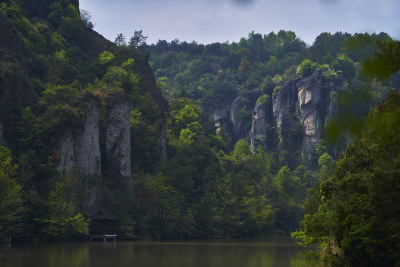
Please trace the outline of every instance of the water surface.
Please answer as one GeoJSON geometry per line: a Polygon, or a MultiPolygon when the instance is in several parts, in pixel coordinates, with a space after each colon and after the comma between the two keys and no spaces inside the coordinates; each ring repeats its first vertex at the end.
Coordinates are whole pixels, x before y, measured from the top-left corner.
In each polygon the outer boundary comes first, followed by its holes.
{"type": "Polygon", "coordinates": [[[238,266],[254,267],[267,266],[319,266],[319,263],[305,261],[301,259],[301,248],[289,240],[276,240],[272,241],[215,241],[175,242],[92,242],[66,243],[44,243],[15,246],[7,249],[3,247],[0,250],[0,267],[22,266],[39,267],[51,266],[60,267],[78,267],[82,266],[105,267],[133,266],[148,267],[206,267],[227,266],[231,267],[238,266]]]}

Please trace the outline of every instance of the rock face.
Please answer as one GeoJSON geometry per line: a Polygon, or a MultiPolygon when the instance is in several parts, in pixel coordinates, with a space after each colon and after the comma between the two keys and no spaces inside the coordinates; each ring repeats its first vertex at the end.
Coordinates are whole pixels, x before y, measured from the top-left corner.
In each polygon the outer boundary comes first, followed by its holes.
{"type": "Polygon", "coordinates": [[[248,131],[251,124],[251,113],[250,111],[255,104],[258,98],[261,94],[261,90],[253,90],[244,97],[240,96],[234,99],[231,105],[230,113],[231,136],[235,144],[239,139],[247,137],[248,131]]]}
{"type": "Polygon", "coordinates": [[[130,183],[131,169],[131,152],[130,129],[130,114],[131,108],[130,103],[125,100],[121,99],[107,108],[107,119],[106,140],[106,144],[107,156],[112,158],[108,158],[107,161],[111,160],[116,163],[115,167],[121,176],[126,178],[126,182],[130,183]]]}
{"type": "Polygon", "coordinates": [[[284,85],[273,99],[273,112],[276,123],[278,135],[280,140],[280,144],[294,142],[298,142],[298,140],[284,140],[289,136],[285,133],[296,134],[294,125],[297,121],[303,128],[303,135],[301,147],[301,155],[303,164],[310,166],[312,155],[320,139],[323,128],[327,119],[333,116],[335,112],[334,104],[330,97],[330,93],[338,89],[341,85],[340,81],[335,84],[324,79],[321,71],[317,71],[310,76],[294,80],[284,85]]]}
{"type": "Polygon", "coordinates": [[[85,192],[85,199],[83,205],[83,209],[88,214],[97,210],[101,202],[102,194],[101,163],[101,157],[99,135],[99,105],[97,101],[93,99],[88,99],[86,103],[86,119],[81,132],[74,134],[72,130],[67,130],[61,140],[60,149],[60,160],[59,169],[62,177],[63,176],[67,175],[70,170],[75,169],[82,175],[81,179],[85,192]]]}
{"type": "Polygon", "coordinates": [[[230,116],[230,114],[229,110],[219,109],[212,112],[211,117],[211,118],[214,122],[215,130],[216,134],[220,134],[221,132],[221,128],[222,124],[227,124],[230,116]]]}
{"type": "Polygon", "coordinates": [[[266,113],[270,111],[266,109],[266,103],[257,103],[254,108],[254,110],[252,114],[252,125],[249,134],[250,139],[251,143],[251,147],[253,151],[256,151],[258,144],[261,144],[264,150],[267,150],[267,144],[266,139],[268,138],[267,133],[267,118],[266,113]]]}
{"type": "Polygon", "coordinates": [[[299,119],[304,127],[304,137],[302,149],[302,156],[306,161],[311,159],[311,154],[316,147],[321,136],[321,132],[325,118],[321,118],[321,114],[318,113],[317,107],[321,100],[321,94],[322,86],[320,73],[304,78],[298,82],[297,86],[299,107],[299,119]]]}
{"type": "Polygon", "coordinates": [[[75,154],[75,141],[71,130],[67,130],[61,140],[60,149],[60,159],[59,168],[61,175],[62,176],[63,176],[67,175],[71,168],[75,167],[75,161],[76,163],[75,154]]]}
{"type": "Polygon", "coordinates": [[[296,119],[290,116],[291,115],[296,113],[298,97],[297,92],[297,84],[299,79],[291,81],[283,86],[281,88],[277,94],[273,96],[272,105],[273,114],[279,139],[279,146],[282,147],[284,140],[285,132],[296,119]]]}
{"type": "Polygon", "coordinates": [[[89,99],[86,104],[87,111],[86,118],[82,131],[78,134],[73,134],[71,130],[67,130],[62,138],[60,148],[60,169],[63,175],[67,174],[70,168],[75,168],[85,175],[101,175],[101,160],[99,136],[99,105],[95,100],[89,99]]]}
{"type": "Polygon", "coordinates": [[[83,132],[79,139],[75,141],[77,146],[76,148],[77,154],[76,156],[77,160],[77,167],[83,174],[88,175],[97,175],[101,174],[101,158],[99,134],[99,104],[94,100],[89,100],[87,103],[87,112],[86,119],[83,132]]]}
{"type": "MultiPolygon", "coordinates": [[[[228,119],[226,119],[227,115],[225,110],[216,110],[210,115],[216,124],[218,134],[221,125],[226,127],[234,143],[243,138],[249,139],[254,153],[260,144],[266,152],[267,150],[281,152],[285,150],[290,154],[301,157],[303,164],[311,166],[312,155],[321,137],[322,130],[327,119],[335,115],[335,106],[331,98],[330,93],[338,89],[341,85],[341,81],[331,82],[324,80],[321,71],[317,71],[311,76],[293,79],[285,84],[270,97],[266,95],[261,96],[261,90],[253,90],[243,97],[242,96],[235,98],[231,105],[228,119]]],[[[299,163],[293,162],[293,167],[299,163]]]]}
{"type": "Polygon", "coordinates": [[[167,145],[166,128],[166,124],[163,120],[163,124],[161,126],[159,141],[159,153],[161,161],[163,161],[167,159],[167,145]]]}

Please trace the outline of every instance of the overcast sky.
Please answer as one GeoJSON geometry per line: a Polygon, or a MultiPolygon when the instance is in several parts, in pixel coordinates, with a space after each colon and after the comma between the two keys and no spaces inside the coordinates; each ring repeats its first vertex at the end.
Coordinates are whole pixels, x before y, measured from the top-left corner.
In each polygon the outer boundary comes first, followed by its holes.
{"type": "Polygon", "coordinates": [[[400,39],[400,0],[111,0],[80,0],[80,8],[90,12],[96,31],[113,42],[118,33],[123,33],[128,40],[133,34],[135,30],[143,30],[144,35],[148,36],[147,43],[155,43],[160,39],[170,41],[177,38],[181,41],[190,42],[194,40],[204,44],[215,42],[238,42],[241,37],[247,37],[249,32],[253,31],[264,34],[282,29],[294,31],[303,40],[310,45],[321,32],[329,32],[334,33],[338,31],[353,33],[376,32],[386,32],[396,39],[400,39]]]}

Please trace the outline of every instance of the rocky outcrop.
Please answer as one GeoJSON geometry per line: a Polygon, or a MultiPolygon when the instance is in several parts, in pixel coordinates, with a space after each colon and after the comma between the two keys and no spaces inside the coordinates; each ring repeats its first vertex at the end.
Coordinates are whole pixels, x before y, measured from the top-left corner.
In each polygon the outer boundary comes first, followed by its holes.
{"type": "Polygon", "coordinates": [[[295,79],[282,86],[280,90],[278,91],[276,95],[273,95],[272,106],[273,114],[279,139],[279,146],[282,147],[284,140],[285,132],[296,119],[289,115],[291,115],[296,113],[298,97],[297,92],[297,84],[300,79],[295,79]]]}
{"type": "Polygon", "coordinates": [[[229,116],[229,111],[224,109],[218,109],[220,110],[215,110],[211,115],[211,119],[216,122],[217,121],[226,120],[229,116]]]}
{"type": "Polygon", "coordinates": [[[107,160],[116,170],[118,174],[125,178],[126,183],[130,183],[131,171],[131,152],[130,129],[130,115],[131,107],[130,102],[125,99],[121,98],[108,106],[107,109],[106,144],[107,156],[107,160]]]}
{"type": "Polygon", "coordinates": [[[230,114],[229,110],[221,109],[217,109],[219,110],[214,110],[211,114],[211,118],[214,122],[215,130],[216,134],[220,134],[221,132],[221,127],[223,124],[227,124],[229,119],[230,114]]]}
{"type": "MultiPolygon", "coordinates": [[[[321,137],[323,128],[327,120],[335,114],[335,107],[331,92],[337,90],[341,85],[340,81],[333,82],[325,79],[321,71],[317,71],[310,76],[294,79],[275,89],[273,96],[261,95],[261,90],[253,90],[246,95],[235,98],[230,106],[229,118],[226,110],[214,110],[210,115],[211,119],[215,122],[217,134],[223,124],[226,128],[234,143],[243,138],[248,138],[255,153],[260,144],[265,151],[281,151],[285,150],[290,154],[290,158],[302,158],[303,164],[311,166],[312,155],[321,137]]],[[[299,163],[292,160],[292,165],[295,166],[299,163]]]]}
{"type": "Polygon", "coordinates": [[[304,138],[302,146],[302,154],[304,161],[311,161],[311,156],[315,149],[321,137],[321,133],[324,121],[322,119],[318,111],[318,105],[321,100],[321,94],[322,86],[321,73],[317,73],[309,77],[306,77],[300,80],[297,85],[298,96],[299,110],[299,119],[302,124],[304,128],[304,138]]]}
{"type": "Polygon", "coordinates": [[[251,145],[252,150],[255,152],[259,143],[263,148],[266,152],[267,148],[267,144],[266,142],[267,136],[267,118],[266,113],[270,112],[266,108],[266,103],[257,103],[254,108],[252,115],[252,125],[249,133],[251,145]]]}
{"type": "Polygon", "coordinates": [[[230,112],[231,136],[234,142],[238,141],[240,139],[247,137],[250,125],[251,125],[251,113],[250,111],[255,104],[258,98],[261,94],[261,90],[254,90],[245,95],[244,97],[240,96],[234,99],[231,105],[230,112]]]}
{"type": "Polygon", "coordinates": [[[62,177],[66,175],[67,175],[70,170],[70,169],[75,167],[76,160],[75,159],[75,141],[72,132],[72,130],[68,130],[63,134],[65,135],[61,138],[60,145],[60,157],[59,170],[61,174],[62,177]]]}
{"type": "Polygon", "coordinates": [[[99,103],[95,100],[89,100],[86,104],[87,109],[86,120],[84,125],[84,129],[81,136],[76,141],[76,152],[77,168],[85,175],[97,175],[101,174],[101,161],[99,133],[99,103]]]}
{"type": "Polygon", "coordinates": [[[333,82],[325,80],[321,71],[317,71],[310,76],[296,79],[284,85],[278,93],[273,98],[273,108],[274,118],[276,122],[277,131],[280,141],[280,145],[297,142],[300,140],[293,140],[299,137],[300,133],[296,127],[299,122],[303,129],[302,133],[301,154],[303,164],[307,165],[311,164],[312,155],[321,137],[322,131],[327,120],[335,114],[335,107],[331,97],[331,92],[337,90],[341,85],[340,81],[333,82]]]}
{"type": "Polygon", "coordinates": [[[86,104],[86,119],[82,131],[74,134],[72,129],[67,130],[61,140],[60,151],[60,163],[59,168],[65,176],[70,168],[75,168],[84,175],[101,175],[101,160],[99,136],[99,105],[97,101],[92,99],[89,99],[86,104]]]}
{"type": "Polygon", "coordinates": [[[72,170],[78,171],[81,176],[81,180],[85,194],[83,206],[83,210],[88,214],[97,210],[101,202],[102,196],[101,160],[99,133],[99,103],[94,99],[88,99],[86,103],[86,117],[82,131],[76,132],[71,129],[67,130],[61,140],[60,147],[60,161],[59,168],[62,178],[72,170]]]}

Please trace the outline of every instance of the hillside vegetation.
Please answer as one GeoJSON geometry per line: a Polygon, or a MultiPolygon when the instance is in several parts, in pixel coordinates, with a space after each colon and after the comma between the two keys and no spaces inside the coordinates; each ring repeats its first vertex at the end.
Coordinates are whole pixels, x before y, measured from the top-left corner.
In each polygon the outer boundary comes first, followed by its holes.
{"type": "Polygon", "coordinates": [[[121,33],[112,43],[93,31],[87,12],[80,11],[78,1],[7,1],[0,2],[0,237],[12,236],[14,240],[85,240],[90,232],[90,215],[104,209],[118,216],[117,234],[122,239],[163,239],[242,238],[292,234],[302,245],[321,244],[321,254],[333,264],[387,266],[399,264],[399,182],[399,87],[399,43],[385,33],[373,34],[321,33],[309,47],[291,31],[281,31],[264,35],[252,32],[238,42],[203,44],[160,40],[157,44],[147,45],[140,30],[127,42],[121,33]]]}

